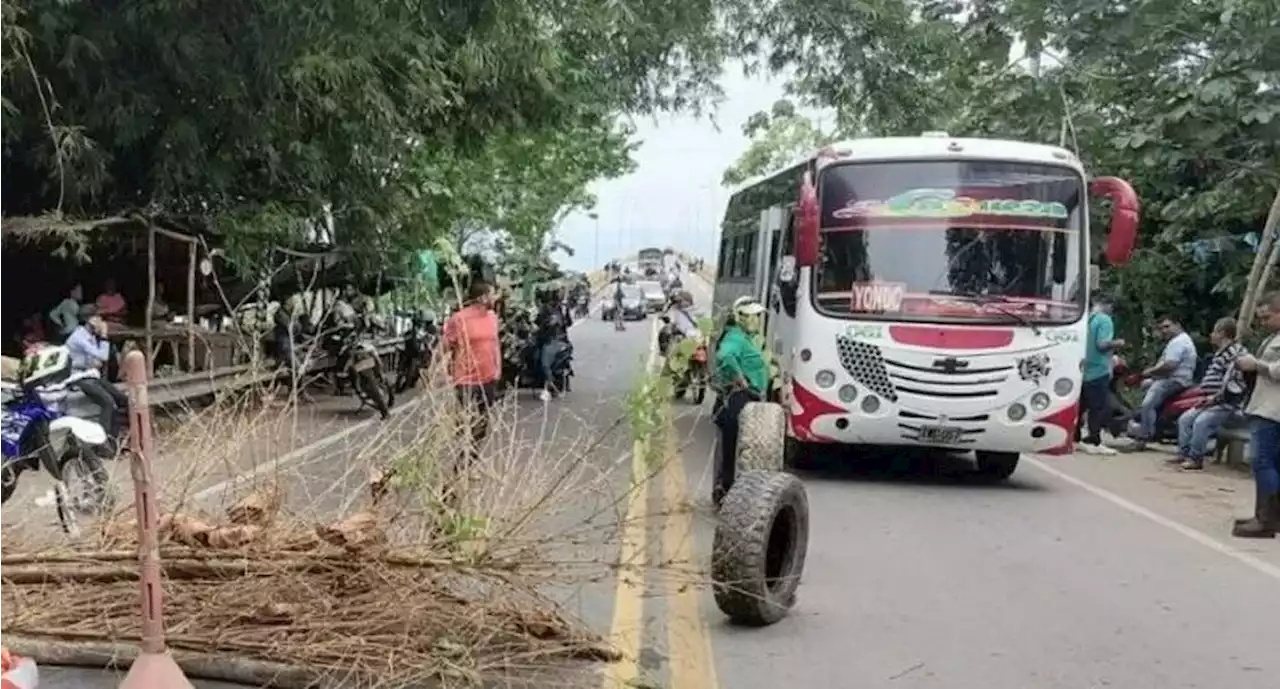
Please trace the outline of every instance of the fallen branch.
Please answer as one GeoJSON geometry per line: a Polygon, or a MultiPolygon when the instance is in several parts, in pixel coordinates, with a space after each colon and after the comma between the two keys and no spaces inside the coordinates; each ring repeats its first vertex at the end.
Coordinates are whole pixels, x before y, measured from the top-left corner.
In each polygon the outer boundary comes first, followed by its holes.
{"type": "MultiPolygon", "coordinates": [[[[326,680],[335,674],[330,671],[305,668],[287,664],[239,657],[234,658],[180,649],[170,649],[170,654],[189,678],[228,682],[273,689],[314,689],[325,686],[326,680]]],[[[5,648],[20,655],[34,659],[38,664],[109,669],[127,669],[140,653],[135,645],[105,641],[83,641],[69,642],[4,634],[5,648]]]]}

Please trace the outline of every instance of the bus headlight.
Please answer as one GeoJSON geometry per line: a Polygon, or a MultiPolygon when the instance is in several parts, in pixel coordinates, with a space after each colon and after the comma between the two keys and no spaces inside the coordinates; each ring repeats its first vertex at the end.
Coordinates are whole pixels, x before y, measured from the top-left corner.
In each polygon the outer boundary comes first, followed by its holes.
{"type": "Polygon", "coordinates": [[[834,372],[830,370],[824,369],[817,372],[815,376],[815,383],[821,388],[830,388],[836,384],[836,376],[834,372]]]}
{"type": "Polygon", "coordinates": [[[1026,416],[1027,410],[1025,406],[1019,403],[1014,403],[1008,408],[1007,413],[1008,418],[1013,421],[1016,422],[1022,421],[1026,416]]]}
{"type": "Polygon", "coordinates": [[[880,401],[875,395],[869,395],[863,398],[860,406],[862,411],[867,414],[874,414],[880,409],[880,401]]]}
{"type": "Polygon", "coordinates": [[[1053,388],[1054,393],[1060,397],[1067,397],[1074,391],[1074,382],[1068,378],[1061,378],[1054,381],[1053,388]]]}
{"type": "Polygon", "coordinates": [[[1032,395],[1030,399],[1030,405],[1033,410],[1038,411],[1043,411],[1048,408],[1051,402],[1050,398],[1045,392],[1037,392],[1032,395]]]}
{"type": "Polygon", "coordinates": [[[857,397],[857,389],[852,385],[844,385],[839,388],[838,394],[841,401],[845,403],[852,403],[857,397]]]}

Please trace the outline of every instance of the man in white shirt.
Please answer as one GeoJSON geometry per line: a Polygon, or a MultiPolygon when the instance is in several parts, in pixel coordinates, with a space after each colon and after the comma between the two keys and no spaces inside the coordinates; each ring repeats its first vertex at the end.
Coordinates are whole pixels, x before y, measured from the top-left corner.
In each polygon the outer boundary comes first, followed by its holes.
{"type": "Polygon", "coordinates": [[[1139,429],[1132,437],[1133,443],[1126,448],[1135,451],[1145,449],[1145,443],[1154,439],[1159,411],[1165,402],[1192,385],[1198,356],[1194,342],[1175,318],[1166,316],[1156,321],[1157,331],[1167,343],[1158,362],[1141,373],[1143,381],[1150,381],[1138,414],[1139,429]]]}

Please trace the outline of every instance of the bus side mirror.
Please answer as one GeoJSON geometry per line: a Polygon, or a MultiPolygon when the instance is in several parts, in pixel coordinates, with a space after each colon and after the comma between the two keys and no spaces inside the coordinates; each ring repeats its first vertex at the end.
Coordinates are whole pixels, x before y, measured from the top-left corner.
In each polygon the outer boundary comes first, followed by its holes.
{"type": "Polygon", "coordinates": [[[1140,204],[1136,193],[1128,181],[1115,177],[1101,177],[1089,181],[1089,194],[1109,198],[1112,203],[1112,212],[1105,251],[1107,262],[1111,265],[1121,265],[1127,263],[1135,248],[1140,217],[1140,204]]]}
{"type": "Polygon", "coordinates": [[[1100,287],[1100,267],[1096,264],[1090,264],[1088,267],[1088,288],[1090,292],[1097,291],[1100,287]]]}

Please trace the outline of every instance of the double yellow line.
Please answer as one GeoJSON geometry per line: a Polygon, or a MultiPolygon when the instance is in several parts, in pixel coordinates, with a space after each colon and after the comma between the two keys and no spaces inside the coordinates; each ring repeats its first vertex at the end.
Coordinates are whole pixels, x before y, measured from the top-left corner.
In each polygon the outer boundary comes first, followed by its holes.
{"type": "MultiPolygon", "coordinates": [[[[623,655],[622,660],[607,667],[603,679],[603,689],[618,689],[641,686],[640,656],[644,645],[644,602],[647,586],[645,574],[649,547],[649,472],[644,461],[646,454],[643,440],[636,440],[631,453],[630,495],[622,535],[610,640],[623,655]]],[[[669,679],[663,686],[673,689],[713,689],[718,687],[709,631],[700,611],[700,582],[673,577],[665,588],[667,604],[666,628],[669,679]]],[[[659,496],[661,508],[658,514],[664,516],[661,544],[662,562],[692,574],[703,570],[697,566],[692,512],[688,507],[687,482],[683,463],[678,458],[662,468],[663,484],[659,496]]],[[[651,329],[647,371],[653,372],[657,360],[655,320],[651,329]]]]}

